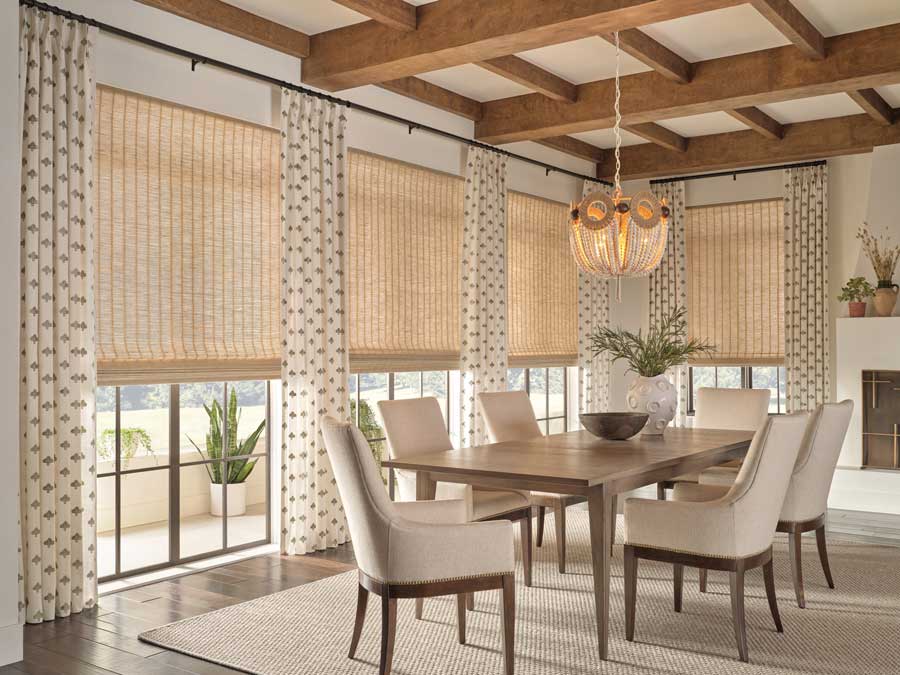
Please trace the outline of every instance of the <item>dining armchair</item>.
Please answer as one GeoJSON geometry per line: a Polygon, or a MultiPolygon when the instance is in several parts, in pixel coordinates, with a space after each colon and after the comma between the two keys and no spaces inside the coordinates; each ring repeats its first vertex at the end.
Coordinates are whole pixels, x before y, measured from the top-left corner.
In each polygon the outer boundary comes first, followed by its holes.
{"type": "MultiPolygon", "coordinates": [[[[788,534],[788,546],[797,605],[804,609],[806,604],[803,583],[802,556],[802,533],[815,531],[820,562],[829,588],[835,587],[828,559],[825,528],[828,496],[837,463],[853,410],[853,401],[845,400],[841,402],[819,405],[811,420],[794,468],[776,529],[780,532],[788,534]]],[[[700,483],[695,490],[696,498],[717,499],[728,490],[737,477],[737,470],[731,467],[721,466],[700,472],[700,483]]],[[[701,570],[700,589],[705,592],[707,581],[706,574],[701,570]]]]}
{"type": "MultiPolygon", "coordinates": [[[[694,412],[693,428],[740,430],[755,431],[760,428],[767,416],[771,393],[768,389],[744,389],[701,387],[694,392],[694,412]]],[[[674,478],[657,484],[657,499],[666,500],[666,490],[674,488],[677,483],[697,483],[699,479],[699,472],[680,475],[674,478]]],[[[740,465],[740,459],[726,464],[736,467],[740,465]]]]}
{"type": "Polygon", "coordinates": [[[803,442],[810,415],[800,413],[769,418],[756,433],[734,483],[721,497],[712,501],[694,500],[692,490],[698,486],[688,483],[675,486],[673,502],[632,498],[625,501],[625,574],[626,638],[633,642],[635,625],[638,560],[643,559],[672,563],[674,572],[674,606],[676,613],[682,610],[683,570],[685,565],[705,569],[729,571],[733,626],[740,659],[747,662],[748,655],[744,605],[744,577],[746,570],[762,566],[769,606],[777,631],[783,632],[775,594],[772,561],[772,546],[775,530],[788,487],[792,470],[803,442]]]}
{"type": "Polygon", "coordinates": [[[357,608],[348,657],[354,659],[364,624],[369,593],[380,595],[382,625],[379,675],[388,675],[391,670],[396,629],[397,599],[457,595],[458,640],[465,645],[465,596],[474,591],[501,589],[504,673],[513,674],[514,624],[514,576],[515,562],[513,526],[505,521],[467,523],[468,507],[463,499],[393,503],[389,498],[367,440],[355,426],[326,416],[321,421],[325,444],[345,513],[359,571],[357,608]]]}
{"type": "MultiPolygon", "coordinates": [[[[433,396],[423,398],[380,401],[378,405],[384,425],[390,458],[402,458],[420,454],[448,451],[453,448],[438,401],[433,396]]],[[[504,490],[440,481],[437,485],[434,497],[441,499],[453,498],[466,500],[468,519],[474,521],[507,520],[519,522],[525,585],[532,586],[532,537],[530,492],[514,490],[504,490]]],[[[413,501],[417,499],[415,473],[399,470],[395,472],[399,496],[402,501],[413,501]]],[[[422,603],[417,603],[416,614],[419,619],[422,615],[422,603]]],[[[474,600],[470,597],[467,605],[472,609],[474,600]]]]}
{"type": "MultiPolygon", "coordinates": [[[[542,432],[538,423],[528,394],[524,391],[508,391],[506,392],[487,392],[478,394],[478,402],[492,443],[526,440],[541,436],[542,432]]],[[[566,509],[570,506],[587,500],[582,496],[531,491],[531,503],[538,508],[535,547],[542,547],[546,512],[548,508],[553,510],[559,573],[566,573],[566,509]]],[[[611,510],[613,533],[615,528],[616,508],[615,502],[611,510]]]]}

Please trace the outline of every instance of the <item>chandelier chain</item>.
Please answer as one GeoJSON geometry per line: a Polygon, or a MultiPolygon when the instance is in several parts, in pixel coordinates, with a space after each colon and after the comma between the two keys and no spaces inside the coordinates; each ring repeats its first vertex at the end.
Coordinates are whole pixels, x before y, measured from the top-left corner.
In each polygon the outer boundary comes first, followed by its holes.
{"type": "Polygon", "coordinates": [[[614,127],[615,141],[615,167],[614,188],[617,194],[621,191],[620,184],[620,175],[621,163],[620,159],[621,133],[620,127],[621,123],[620,100],[621,96],[620,85],[620,53],[619,32],[615,31],[616,66],[615,69],[615,101],[614,105],[615,113],[615,123],[614,127]]]}

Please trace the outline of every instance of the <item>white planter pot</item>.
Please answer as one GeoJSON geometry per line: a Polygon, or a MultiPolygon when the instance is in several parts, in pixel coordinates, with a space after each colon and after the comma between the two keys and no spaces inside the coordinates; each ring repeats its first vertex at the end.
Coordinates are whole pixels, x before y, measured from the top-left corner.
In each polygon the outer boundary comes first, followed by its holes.
{"type": "Polygon", "coordinates": [[[650,435],[660,435],[675,417],[677,405],[677,390],[664,374],[649,378],[638,375],[629,388],[627,396],[627,406],[632,412],[649,413],[649,418],[641,434],[650,435]]]}
{"type": "MultiPolygon", "coordinates": [[[[243,515],[246,511],[246,483],[235,483],[226,486],[227,492],[227,498],[228,516],[238,516],[243,515]]],[[[210,509],[211,515],[221,517],[223,514],[223,493],[222,484],[210,483],[210,509]]]]}

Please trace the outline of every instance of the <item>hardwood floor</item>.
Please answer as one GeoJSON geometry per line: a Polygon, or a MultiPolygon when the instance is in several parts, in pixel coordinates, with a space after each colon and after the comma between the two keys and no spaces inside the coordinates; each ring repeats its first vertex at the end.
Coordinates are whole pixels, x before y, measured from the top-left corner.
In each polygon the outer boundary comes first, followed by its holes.
{"type": "MultiPolygon", "coordinates": [[[[147,629],[320,579],[356,568],[351,545],[307,556],[281,556],[276,554],[245,560],[210,570],[104,596],[95,610],[44,624],[25,626],[25,661],[0,668],[0,675],[111,675],[218,675],[237,671],[145,644],[137,640],[137,635],[147,629]]],[[[832,510],[829,514],[829,531],[834,536],[872,543],[900,545],[900,516],[832,510]]]]}

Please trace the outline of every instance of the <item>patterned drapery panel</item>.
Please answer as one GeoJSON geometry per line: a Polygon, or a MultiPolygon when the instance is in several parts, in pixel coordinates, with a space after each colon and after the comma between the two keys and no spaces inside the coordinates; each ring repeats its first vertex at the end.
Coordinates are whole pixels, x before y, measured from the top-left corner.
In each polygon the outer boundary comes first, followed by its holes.
{"type": "MultiPolygon", "coordinates": [[[[609,281],[578,269],[577,325],[578,335],[579,413],[608,411],[609,405],[610,371],[610,358],[605,353],[594,357],[590,350],[590,335],[595,329],[608,327],[610,322],[609,309],[609,281]]],[[[582,196],[606,187],[599,183],[585,180],[582,196]]]]}
{"type": "Polygon", "coordinates": [[[487,439],[483,420],[477,405],[477,396],[480,392],[505,390],[508,363],[506,293],[505,228],[507,197],[507,162],[506,157],[485,149],[472,146],[468,150],[466,173],[461,271],[461,347],[460,362],[461,380],[460,441],[464,447],[484,443],[487,439]]]}
{"type": "Polygon", "coordinates": [[[830,358],[828,297],[828,184],[827,165],[789,169],[785,171],[784,213],[785,315],[784,319],[786,383],[786,400],[788,412],[812,409],[829,399],[831,388],[829,366],[830,358]]]}
{"type": "Polygon", "coordinates": [[[23,110],[21,222],[21,416],[19,437],[21,533],[20,566],[20,616],[29,624],[66,616],[95,606],[97,590],[96,563],[96,500],[94,418],[95,364],[92,181],[92,128],[94,109],[93,51],[97,28],[30,8],[20,9],[20,91],[23,110]]]}
{"type": "MultiPolygon", "coordinates": [[[[683,181],[671,181],[654,186],[657,198],[665,199],[671,210],[666,250],[657,269],[652,272],[649,279],[649,300],[650,326],[656,325],[676,308],[685,307],[687,300],[686,243],[684,226],[685,214],[685,187],[683,181]]],[[[674,425],[678,427],[686,426],[688,399],[688,367],[683,365],[669,369],[666,374],[677,390],[678,404],[674,425]]]]}
{"type": "Polygon", "coordinates": [[[343,420],[349,417],[347,326],[345,311],[345,190],[346,156],[345,144],[346,108],[290,90],[283,90],[281,112],[282,158],[281,190],[282,194],[282,396],[281,547],[284,554],[302,554],[343,544],[350,537],[321,432],[320,419],[327,414],[343,420]]]}

